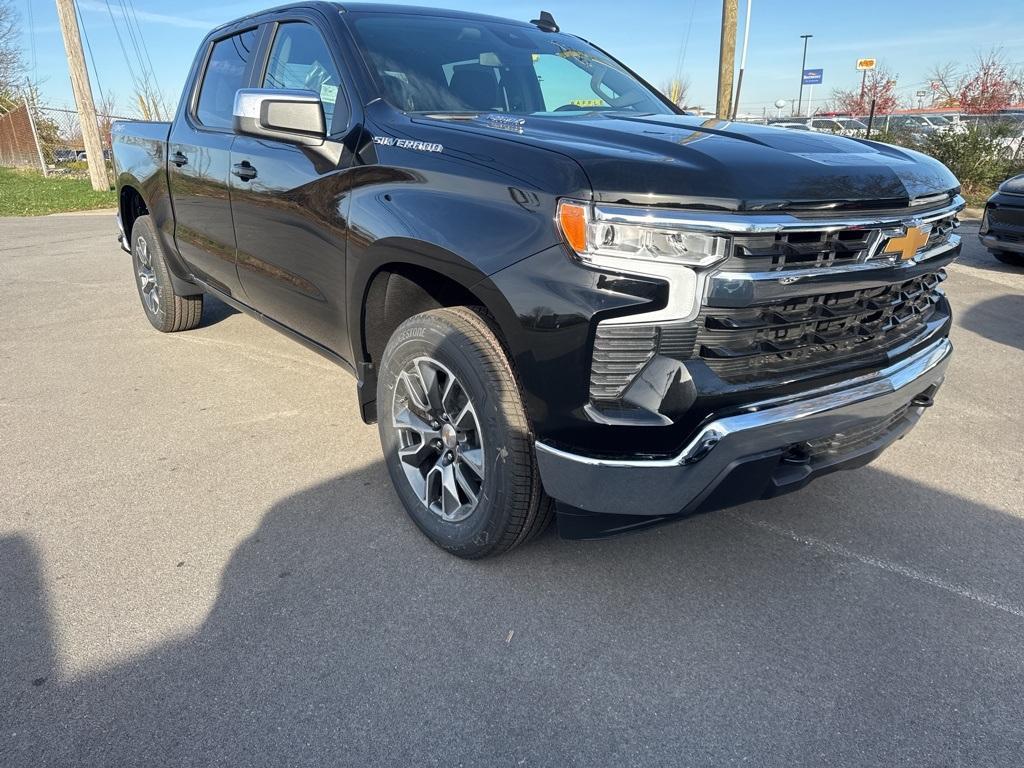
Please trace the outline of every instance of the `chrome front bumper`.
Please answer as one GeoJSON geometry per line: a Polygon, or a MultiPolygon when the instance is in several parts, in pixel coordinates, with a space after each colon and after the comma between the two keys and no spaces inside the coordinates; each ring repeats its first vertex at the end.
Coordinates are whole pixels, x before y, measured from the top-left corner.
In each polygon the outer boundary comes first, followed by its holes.
{"type": "Polygon", "coordinates": [[[1000,240],[997,234],[988,233],[990,234],[980,235],[980,240],[985,247],[991,250],[997,250],[1008,251],[1018,253],[1024,253],[1024,242],[1019,242],[1000,240]]]}
{"type": "Polygon", "coordinates": [[[708,422],[680,454],[672,458],[652,460],[601,459],[569,453],[540,442],[535,445],[538,464],[546,492],[561,503],[587,512],[659,516],[697,511],[712,497],[739,501],[771,495],[804,484],[811,476],[877,453],[907,432],[916,422],[944,377],[953,346],[944,338],[912,356],[874,373],[807,392],[796,398],[782,398],[754,403],[743,412],[708,422]],[[822,457],[802,467],[787,458],[795,446],[853,433],[903,410],[905,414],[873,442],[846,453],[822,457]],[[719,486],[761,483],[755,496],[744,495],[744,489],[719,486]]]}

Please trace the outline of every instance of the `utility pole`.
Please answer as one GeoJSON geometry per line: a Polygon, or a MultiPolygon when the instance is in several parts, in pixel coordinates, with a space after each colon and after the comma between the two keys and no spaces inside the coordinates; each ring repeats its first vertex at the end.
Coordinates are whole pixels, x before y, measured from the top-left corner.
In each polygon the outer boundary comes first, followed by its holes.
{"type": "Polygon", "coordinates": [[[97,116],[88,73],[86,67],[78,23],[73,0],[56,0],[57,13],[62,32],[68,63],[70,77],[79,117],[80,126],[86,151],[91,182],[94,190],[105,191],[109,189],[109,185],[99,132],[97,116]]]}
{"type": "Polygon", "coordinates": [[[735,99],[732,114],[732,119],[736,120],[738,112],[740,97],[746,62],[750,28],[752,0],[747,0],[743,41],[740,64],[736,88],[735,99]]]}
{"type": "Polygon", "coordinates": [[[806,63],[808,39],[814,36],[810,34],[809,34],[799,36],[804,40],[802,66],[801,65],[800,85],[799,96],[797,106],[797,116],[802,115],[802,96],[804,75],[803,74],[806,67],[806,63]]]}
{"type": "Polygon", "coordinates": [[[716,114],[719,119],[728,119],[732,105],[733,81],[735,62],[736,35],[738,11],[738,0],[723,0],[723,4],[719,70],[716,114]]]}

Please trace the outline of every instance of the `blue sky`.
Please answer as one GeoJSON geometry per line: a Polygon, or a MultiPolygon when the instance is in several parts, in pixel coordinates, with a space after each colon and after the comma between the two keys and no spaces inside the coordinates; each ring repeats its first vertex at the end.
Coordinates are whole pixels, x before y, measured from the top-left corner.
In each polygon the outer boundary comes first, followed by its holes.
{"type": "MultiPolygon", "coordinates": [[[[776,100],[797,98],[803,33],[812,34],[806,66],[824,69],[824,84],[814,88],[814,102],[822,103],[834,87],[853,87],[860,79],[854,68],[857,57],[875,57],[899,75],[900,93],[909,96],[926,85],[926,74],[933,65],[950,61],[966,65],[980,53],[999,46],[1010,63],[1024,66],[1024,2],[1020,0],[986,0],[974,4],[956,0],[864,0],[859,1],[753,0],[752,24],[741,111],[759,114],[776,100]]],[[[719,0],[537,0],[527,3],[486,0],[436,0],[419,4],[461,9],[529,20],[542,7],[552,12],[562,29],[594,41],[658,86],[673,75],[685,40],[684,70],[691,83],[689,102],[714,108],[721,9],[719,0]]],[[[199,41],[215,25],[273,4],[278,0],[230,0],[215,3],[208,0],[132,0],[160,86],[174,104],[199,41]]],[[[53,0],[11,0],[22,17],[26,53],[48,105],[65,106],[73,103],[53,0]]],[[[119,114],[131,114],[131,80],[105,0],[77,0],[96,64],[92,85],[115,94],[119,114]]],[[[108,0],[119,23],[120,7],[129,0],[108,0]]],[[[119,29],[131,56],[131,47],[123,27],[119,29]]],[[[746,0],[739,0],[742,18],[746,0]]]]}

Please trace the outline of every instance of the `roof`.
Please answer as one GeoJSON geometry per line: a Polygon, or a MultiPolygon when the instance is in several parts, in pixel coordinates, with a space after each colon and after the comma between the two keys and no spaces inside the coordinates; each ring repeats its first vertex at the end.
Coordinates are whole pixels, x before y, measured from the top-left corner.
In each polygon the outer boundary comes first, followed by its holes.
{"type": "Polygon", "coordinates": [[[352,12],[434,16],[472,20],[520,24],[524,26],[532,26],[528,20],[513,19],[491,15],[440,8],[379,3],[331,3],[346,11],[352,12]]]}
{"type": "Polygon", "coordinates": [[[244,20],[268,14],[279,13],[298,8],[311,8],[327,11],[333,9],[347,12],[413,15],[454,18],[477,21],[486,21],[531,26],[528,21],[448,9],[380,3],[353,3],[323,2],[313,0],[308,2],[297,2],[265,8],[227,22],[216,27],[212,32],[216,32],[223,28],[232,26],[244,20]]]}

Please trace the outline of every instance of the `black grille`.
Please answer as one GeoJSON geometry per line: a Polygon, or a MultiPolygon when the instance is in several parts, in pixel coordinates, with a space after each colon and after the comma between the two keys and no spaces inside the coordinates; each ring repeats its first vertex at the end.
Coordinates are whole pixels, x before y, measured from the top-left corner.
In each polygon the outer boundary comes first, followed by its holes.
{"type": "Polygon", "coordinates": [[[1024,238],[1024,208],[991,207],[985,212],[989,229],[993,234],[997,234],[1001,239],[1018,241],[1024,238]]]}
{"type": "Polygon", "coordinates": [[[697,351],[713,371],[726,380],[741,381],[768,375],[783,375],[824,362],[832,364],[887,350],[921,332],[934,313],[941,296],[939,286],[946,274],[940,271],[892,285],[796,298],[783,303],[738,309],[704,308],[698,322],[697,351]]]}
{"type": "Polygon", "coordinates": [[[805,454],[809,459],[855,453],[869,446],[903,421],[910,407],[904,406],[890,415],[867,421],[843,432],[819,439],[810,441],[804,444],[805,454]]]}
{"type": "MultiPolygon", "coordinates": [[[[825,269],[859,263],[884,253],[886,236],[876,229],[864,228],[849,228],[831,231],[824,230],[756,235],[739,235],[734,237],[732,252],[721,268],[725,272],[769,272],[799,269],[825,269]]],[[[929,239],[922,250],[928,250],[948,240],[955,226],[955,213],[930,223],[929,239]]]]}
{"type": "Polygon", "coordinates": [[[735,237],[732,253],[722,266],[725,271],[765,272],[792,269],[823,268],[855,263],[866,258],[871,239],[876,236],[874,232],[866,230],[843,230],[836,232],[803,232],[735,237]]]}

